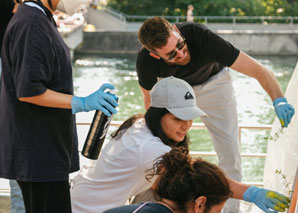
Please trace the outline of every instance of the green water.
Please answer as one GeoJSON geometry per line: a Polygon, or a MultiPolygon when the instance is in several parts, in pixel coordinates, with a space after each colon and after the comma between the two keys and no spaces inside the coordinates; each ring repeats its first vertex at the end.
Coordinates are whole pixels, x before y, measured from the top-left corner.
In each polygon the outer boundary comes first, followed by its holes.
{"type": "MultiPolygon", "coordinates": [[[[139,89],[135,67],[136,55],[76,55],[73,66],[74,68],[74,78],[75,94],[81,96],[85,96],[99,88],[102,83],[109,82],[116,86],[116,93],[119,98],[119,102],[118,113],[114,116],[113,120],[122,121],[134,114],[139,113],[144,113],[142,94],[139,89]]],[[[231,70],[233,84],[238,105],[239,123],[244,124],[272,124],[275,115],[270,98],[263,90],[256,80],[231,70]]],[[[284,56],[280,57],[272,56],[254,57],[275,73],[275,75],[280,83],[283,91],[285,91],[297,61],[298,57],[294,57],[284,56]]],[[[241,139],[241,151],[252,153],[265,153],[267,145],[267,138],[270,131],[258,130],[242,130],[241,139]]],[[[243,177],[243,181],[262,181],[264,164],[264,159],[242,157],[243,177]]],[[[214,149],[207,130],[191,130],[190,133],[192,143],[190,147],[191,150],[204,151],[214,151],[214,149]]],[[[94,113],[80,113],[76,116],[78,121],[91,122],[94,113]]],[[[81,147],[87,133],[88,127],[79,127],[79,135],[80,145],[81,147]]],[[[217,157],[204,157],[212,162],[217,163],[217,157]]],[[[194,122],[201,122],[197,118],[194,122]]]]}

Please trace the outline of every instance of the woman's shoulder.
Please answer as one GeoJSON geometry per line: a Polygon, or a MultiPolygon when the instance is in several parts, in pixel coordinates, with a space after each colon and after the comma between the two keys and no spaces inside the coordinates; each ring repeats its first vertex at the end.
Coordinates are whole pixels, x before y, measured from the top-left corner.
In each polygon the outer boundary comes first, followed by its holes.
{"type": "Polygon", "coordinates": [[[133,132],[138,135],[143,136],[141,135],[151,136],[153,137],[153,135],[147,126],[144,118],[140,118],[136,120],[130,129],[133,132]]]}
{"type": "Polygon", "coordinates": [[[146,123],[144,118],[139,118],[141,119],[136,120],[132,126],[123,134],[123,136],[122,140],[127,141],[129,141],[129,143],[135,143],[139,146],[144,148],[150,146],[161,147],[168,146],[164,144],[159,137],[154,136],[151,131],[148,127],[146,123]]]}

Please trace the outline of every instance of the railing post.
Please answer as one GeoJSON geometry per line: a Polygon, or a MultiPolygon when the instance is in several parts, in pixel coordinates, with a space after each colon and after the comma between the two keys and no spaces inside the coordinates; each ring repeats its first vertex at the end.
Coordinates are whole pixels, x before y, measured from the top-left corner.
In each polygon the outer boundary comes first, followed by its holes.
{"type": "Polygon", "coordinates": [[[264,17],[262,15],[261,20],[263,26],[264,24],[264,17]]]}
{"type": "Polygon", "coordinates": [[[208,23],[208,18],[206,17],[204,17],[205,24],[207,25],[208,23]]]}
{"type": "Polygon", "coordinates": [[[234,15],[232,19],[233,20],[233,24],[235,27],[236,23],[236,17],[234,15]]]}

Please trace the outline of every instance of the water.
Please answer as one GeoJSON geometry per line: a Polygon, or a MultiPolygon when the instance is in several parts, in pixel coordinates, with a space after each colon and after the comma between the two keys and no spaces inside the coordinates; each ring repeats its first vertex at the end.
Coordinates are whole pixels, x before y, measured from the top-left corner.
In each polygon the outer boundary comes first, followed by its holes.
{"type": "MultiPolygon", "coordinates": [[[[122,121],[134,114],[139,113],[144,113],[143,100],[137,81],[137,75],[135,69],[136,55],[77,55],[74,61],[74,78],[75,94],[83,96],[87,95],[98,88],[103,83],[108,82],[113,83],[116,87],[116,93],[119,98],[119,112],[114,116],[113,120],[122,121]]],[[[271,99],[255,79],[246,76],[231,70],[233,84],[238,105],[239,121],[240,124],[250,124],[254,125],[261,124],[272,124],[275,117],[271,99]]],[[[255,57],[258,61],[274,72],[281,86],[283,91],[285,91],[297,61],[298,57],[280,56],[264,56],[260,57],[255,57]]],[[[263,130],[242,130],[241,141],[241,151],[251,153],[266,153],[267,139],[269,131],[263,130]]],[[[243,173],[243,181],[262,181],[264,164],[264,159],[243,157],[242,159],[243,173]]],[[[190,149],[198,151],[214,151],[214,149],[207,130],[191,130],[190,133],[192,143],[190,149]]],[[[86,121],[90,122],[94,113],[80,113],[76,116],[78,121],[86,121]]],[[[79,137],[81,145],[84,141],[88,127],[79,127],[79,137]]],[[[212,162],[217,163],[217,157],[204,157],[212,162]]],[[[201,122],[197,118],[194,122],[201,122]]]]}
{"type": "MultiPolygon", "coordinates": [[[[139,89],[137,81],[137,75],[135,69],[136,55],[77,55],[75,58],[73,66],[74,70],[74,80],[75,94],[79,96],[86,96],[100,87],[103,83],[108,82],[113,83],[116,87],[116,92],[119,99],[119,111],[113,118],[114,121],[122,121],[134,114],[139,113],[144,113],[142,94],[139,89]]],[[[272,124],[275,115],[270,98],[263,90],[256,80],[241,74],[237,72],[231,71],[236,98],[238,103],[239,123],[248,124],[272,124]]],[[[290,79],[296,63],[298,59],[298,57],[273,57],[263,57],[256,57],[259,61],[275,73],[280,84],[284,92],[290,79]]],[[[241,137],[241,152],[261,153],[260,152],[266,153],[267,141],[266,137],[268,137],[269,131],[251,130],[243,130],[241,137]]],[[[243,176],[243,181],[262,181],[264,164],[264,159],[256,158],[246,158],[242,158],[243,176]]],[[[214,151],[213,146],[208,133],[206,130],[191,130],[190,133],[192,143],[190,147],[191,150],[206,151],[214,151]]],[[[89,126],[78,126],[79,148],[81,150],[88,132],[89,126]]],[[[91,122],[95,112],[89,112],[87,113],[77,113],[77,122],[91,122]]],[[[0,179],[0,189],[9,189],[7,180],[0,179]]],[[[217,157],[204,157],[209,161],[217,163],[217,157]]],[[[81,156],[81,166],[88,160],[81,156]]],[[[201,122],[197,118],[194,122],[201,122]]],[[[71,177],[76,175],[72,173],[71,177]]]]}

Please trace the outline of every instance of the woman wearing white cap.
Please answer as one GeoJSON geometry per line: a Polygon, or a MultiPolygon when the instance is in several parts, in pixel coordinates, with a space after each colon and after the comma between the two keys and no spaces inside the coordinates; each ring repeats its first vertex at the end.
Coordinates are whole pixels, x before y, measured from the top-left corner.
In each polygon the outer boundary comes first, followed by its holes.
{"type": "MultiPolygon", "coordinates": [[[[151,106],[148,110],[145,115],[134,115],[123,123],[116,132],[112,134],[112,140],[104,147],[98,160],[90,162],[88,165],[83,166],[79,174],[74,178],[71,190],[72,207],[73,213],[80,212],[102,212],[111,208],[123,205],[132,197],[148,189],[152,186],[152,182],[147,181],[145,176],[149,173],[157,159],[169,151],[174,147],[184,147],[188,150],[188,138],[187,133],[192,125],[192,119],[201,116],[207,116],[204,112],[197,107],[194,92],[191,86],[183,80],[172,77],[168,77],[158,82],[151,91],[151,106]]],[[[253,202],[265,211],[270,208],[276,210],[284,210],[289,200],[284,196],[274,192],[259,188],[253,187],[229,180],[230,187],[233,194],[233,198],[242,199],[253,202]],[[266,196],[270,192],[276,198],[266,196]]]]}

